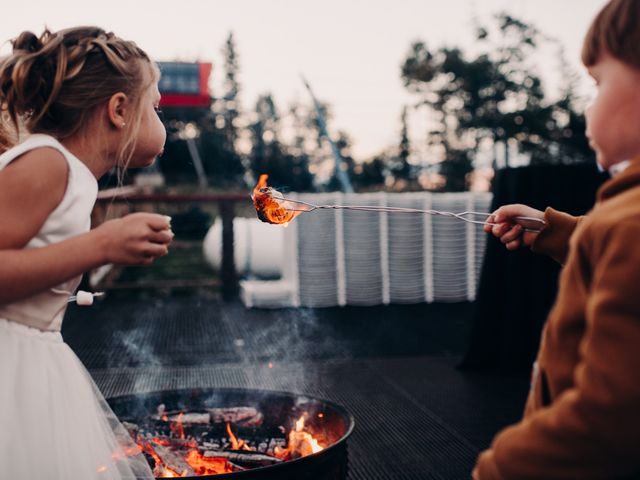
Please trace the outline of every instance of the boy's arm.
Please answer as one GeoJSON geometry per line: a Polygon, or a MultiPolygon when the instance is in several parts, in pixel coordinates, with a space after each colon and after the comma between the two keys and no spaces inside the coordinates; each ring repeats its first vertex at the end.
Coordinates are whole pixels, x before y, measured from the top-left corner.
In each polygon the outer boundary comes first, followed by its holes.
{"type": "Polygon", "coordinates": [[[521,422],[506,429],[495,438],[491,448],[479,456],[476,473],[479,480],[617,478],[636,475],[640,472],[640,457],[637,452],[640,441],[640,304],[638,300],[638,286],[640,282],[640,250],[634,242],[640,237],[640,222],[632,225],[627,222],[609,226],[598,243],[593,243],[591,258],[599,258],[591,273],[591,291],[585,314],[588,327],[580,346],[582,360],[574,371],[574,387],[565,391],[549,406],[531,414],[521,422]]]}
{"type": "Polygon", "coordinates": [[[564,264],[569,250],[569,240],[572,234],[582,217],[575,217],[549,207],[545,210],[544,219],[546,225],[534,241],[531,248],[534,252],[546,254],[561,264],[564,264]]]}

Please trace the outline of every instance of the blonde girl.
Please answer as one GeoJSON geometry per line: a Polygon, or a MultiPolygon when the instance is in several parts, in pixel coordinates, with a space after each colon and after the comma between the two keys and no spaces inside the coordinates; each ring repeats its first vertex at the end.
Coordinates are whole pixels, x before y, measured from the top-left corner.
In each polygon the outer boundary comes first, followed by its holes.
{"type": "Polygon", "coordinates": [[[76,290],[82,273],[107,263],[130,265],[146,264],[165,254],[173,236],[167,216],[137,213],[107,222],[90,231],[90,215],[98,192],[97,179],[112,169],[149,166],[162,151],[166,133],[156,113],[160,97],[157,86],[159,72],[147,55],[137,46],[97,27],[79,27],[36,35],[25,31],[13,41],[13,52],[0,61],[0,102],[3,120],[0,124],[0,229],[0,477],[35,480],[44,478],[69,480],[154,478],[149,466],[106,403],[81,363],[61,338],[60,330],[69,295],[76,290]]]}

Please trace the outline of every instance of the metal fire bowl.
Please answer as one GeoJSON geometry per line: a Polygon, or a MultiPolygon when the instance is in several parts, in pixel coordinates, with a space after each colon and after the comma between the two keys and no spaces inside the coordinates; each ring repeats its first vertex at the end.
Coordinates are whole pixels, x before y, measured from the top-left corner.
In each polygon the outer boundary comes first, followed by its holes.
{"type": "Polygon", "coordinates": [[[243,406],[254,407],[264,415],[263,425],[272,428],[282,425],[289,429],[302,412],[308,412],[309,416],[305,423],[314,432],[319,432],[331,444],[321,451],[311,455],[277,464],[234,473],[188,477],[194,480],[204,479],[225,480],[229,479],[252,480],[299,480],[303,479],[324,480],[346,480],[348,465],[347,440],[353,431],[355,423],[353,416],[341,406],[329,401],[295,393],[264,390],[243,389],[207,388],[200,389],[166,390],[147,393],[127,395],[110,398],[106,400],[120,420],[137,423],[137,419],[145,418],[155,413],[158,405],[165,404],[167,411],[194,411],[207,408],[219,408],[243,406]]]}

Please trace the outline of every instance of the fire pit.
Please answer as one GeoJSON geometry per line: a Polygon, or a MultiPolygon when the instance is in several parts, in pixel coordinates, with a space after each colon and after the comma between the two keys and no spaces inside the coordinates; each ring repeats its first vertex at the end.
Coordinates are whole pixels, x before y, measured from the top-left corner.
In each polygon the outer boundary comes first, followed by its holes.
{"type": "Polygon", "coordinates": [[[347,475],[347,439],[354,427],[353,417],[342,407],[327,401],[291,393],[240,389],[189,389],[156,392],[116,397],[107,400],[111,407],[144,452],[157,478],[173,477],[252,480],[257,479],[298,480],[307,478],[317,480],[344,480],[347,475]]]}

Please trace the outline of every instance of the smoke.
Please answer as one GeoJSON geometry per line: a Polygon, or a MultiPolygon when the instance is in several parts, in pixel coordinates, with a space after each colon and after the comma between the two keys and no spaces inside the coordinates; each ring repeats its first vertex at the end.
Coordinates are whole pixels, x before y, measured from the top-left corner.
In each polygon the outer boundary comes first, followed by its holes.
{"type": "Polygon", "coordinates": [[[151,335],[154,324],[149,314],[138,312],[139,316],[131,329],[123,330],[119,329],[114,331],[111,338],[109,355],[107,363],[109,369],[122,372],[127,382],[127,390],[131,393],[140,393],[154,389],[153,382],[163,364],[160,357],[156,353],[151,335]]]}
{"type": "Polygon", "coordinates": [[[109,367],[114,368],[118,368],[130,366],[143,367],[159,367],[163,365],[160,359],[153,350],[152,344],[149,340],[149,335],[148,328],[139,327],[135,329],[124,331],[119,330],[114,333],[112,339],[114,346],[114,352],[110,357],[109,367]]]}
{"type": "MultiPolygon", "coordinates": [[[[321,318],[315,310],[308,308],[296,308],[279,310],[277,317],[266,320],[260,315],[260,311],[246,310],[242,313],[248,317],[245,321],[249,328],[235,330],[242,334],[234,339],[234,348],[246,373],[248,382],[251,387],[281,390],[307,391],[322,383],[318,377],[322,374],[322,360],[329,358],[333,360],[351,358],[351,354],[348,343],[340,337],[326,318],[321,318]]],[[[232,318],[225,314],[224,322],[233,322],[232,318]]]]}

